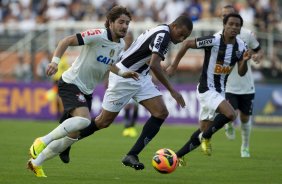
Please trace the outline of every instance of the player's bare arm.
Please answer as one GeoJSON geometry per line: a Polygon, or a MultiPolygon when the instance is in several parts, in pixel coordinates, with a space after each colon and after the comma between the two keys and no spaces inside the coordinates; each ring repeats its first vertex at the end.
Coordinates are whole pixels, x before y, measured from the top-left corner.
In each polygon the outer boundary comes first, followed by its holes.
{"type": "Polygon", "coordinates": [[[172,76],[174,75],[176,71],[180,61],[185,54],[189,48],[196,48],[196,44],[195,40],[187,40],[183,42],[181,47],[178,52],[174,60],[171,65],[167,68],[166,73],[167,71],[168,76],[172,76]]]}
{"type": "Polygon", "coordinates": [[[137,72],[131,71],[125,71],[127,72],[120,70],[121,69],[117,67],[117,66],[113,64],[112,66],[111,64],[110,71],[114,73],[115,73],[115,74],[120,76],[124,78],[132,78],[137,81],[138,79],[139,81],[139,74],[137,72]]]}
{"type": "Polygon", "coordinates": [[[68,47],[69,46],[77,46],[79,45],[76,34],[65,38],[60,41],[54,53],[51,63],[50,62],[46,70],[47,77],[48,76],[50,76],[56,73],[58,69],[58,64],[60,60],[60,59],[68,47]]]}
{"type": "Polygon", "coordinates": [[[242,60],[238,62],[238,73],[240,76],[244,76],[246,73],[248,69],[247,67],[247,63],[249,59],[250,59],[252,55],[251,56],[251,52],[252,51],[248,50],[244,52],[242,60]]]}
{"type": "Polygon", "coordinates": [[[172,86],[167,79],[163,70],[160,64],[160,63],[162,59],[158,54],[154,53],[153,52],[150,62],[150,67],[157,79],[170,91],[171,95],[177,102],[181,107],[185,107],[185,102],[181,94],[176,91],[172,86]]]}

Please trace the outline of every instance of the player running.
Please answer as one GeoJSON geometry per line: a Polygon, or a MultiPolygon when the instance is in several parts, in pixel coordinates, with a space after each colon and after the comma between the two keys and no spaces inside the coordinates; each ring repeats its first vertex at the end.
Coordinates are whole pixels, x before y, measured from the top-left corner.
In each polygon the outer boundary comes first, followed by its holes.
{"type": "Polygon", "coordinates": [[[228,76],[234,67],[235,64],[238,63],[238,75],[243,76],[247,71],[247,62],[251,56],[244,43],[240,38],[236,37],[240,32],[243,22],[242,17],[238,14],[233,13],[226,16],[223,20],[224,29],[222,34],[219,35],[202,37],[191,40],[184,41],[183,45],[179,51],[174,61],[167,71],[170,75],[174,74],[181,59],[189,48],[205,49],[205,54],[203,68],[200,80],[197,89],[197,95],[200,105],[200,111],[199,116],[200,124],[200,128],[193,133],[189,141],[179,150],[176,153],[179,159],[183,156],[201,145],[202,151],[207,155],[211,155],[212,150],[210,141],[213,134],[223,127],[227,123],[234,120],[236,117],[236,113],[234,109],[225,99],[225,86],[228,76]]]}
{"type": "Polygon", "coordinates": [[[62,99],[64,107],[65,113],[62,119],[62,123],[52,131],[46,135],[36,139],[30,148],[30,154],[32,158],[28,162],[28,169],[32,170],[37,177],[46,177],[42,167],[43,162],[54,157],[78,140],[79,135],[79,131],[85,128],[91,124],[90,110],[91,108],[92,94],[97,84],[103,81],[105,75],[109,70],[113,72],[113,75],[118,75],[122,78],[133,78],[133,80],[138,80],[138,73],[129,70],[125,71],[118,68],[115,64],[118,61],[119,55],[123,49],[125,44],[122,38],[126,35],[131,18],[130,14],[125,7],[115,6],[108,13],[105,25],[106,29],[91,29],[65,38],[60,41],[54,53],[54,56],[46,71],[47,75],[50,76],[57,72],[57,67],[61,57],[69,46],[81,46],[82,48],[81,53],[69,69],[63,73],[58,85],[59,91],[59,95],[62,99]]]}

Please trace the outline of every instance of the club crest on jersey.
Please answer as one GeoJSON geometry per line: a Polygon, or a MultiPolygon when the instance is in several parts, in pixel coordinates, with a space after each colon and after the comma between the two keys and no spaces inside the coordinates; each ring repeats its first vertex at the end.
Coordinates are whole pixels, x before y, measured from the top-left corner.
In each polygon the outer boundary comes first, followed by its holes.
{"type": "Polygon", "coordinates": [[[240,51],[236,51],[235,53],[238,59],[242,56],[242,52],[240,51]]]}
{"type": "Polygon", "coordinates": [[[80,93],[75,96],[79,97],[77,98],[79,102],[84,102],[82,103],[86,102],[86,100],[83,94],[81,93],[80,93]]]}
{"type": "Polygon", "coordinates": [[[109,53],[110,57],[113,57],[115,53],[115,50],[113,49],[111,49],[110,54],[109,53]]]}

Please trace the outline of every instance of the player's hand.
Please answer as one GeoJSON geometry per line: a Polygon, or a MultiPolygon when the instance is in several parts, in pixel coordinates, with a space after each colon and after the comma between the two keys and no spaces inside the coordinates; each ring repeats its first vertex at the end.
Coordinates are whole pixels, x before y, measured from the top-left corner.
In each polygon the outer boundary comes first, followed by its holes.
{"type": "Polygon", "coordinates": [[[167,76],[168,75],[170,77],[174,75],[175,75],[177,69],[178,68],[171,65],[166,69],[167,76]]]}
{"type": "Polygon", "coordinates": [[[124,72],[122,75],[123,78],[132,78],[137,81],[138,79],[139,81],[139,74],[137,72],[131,71],[127,71],[129,72],[124,72]]]}
{"type": "Polygon", "coordinates": [[[174,91],[171,92],[171,96],[176,100],[179,105],[183,108],[186,106],[185,102],[181,94],[174,90],[174,91]]]}
{"type": "Polygon", "coordinates": [[[58,70],[58,65],[56,63],[52,62],[48,64],[46,71],[47,76],[51,76],[57,72],[58,70]]]}
{"type": "Polygon", "coordinates": [[[250,50],[248,50],[244,52],[243,57],[243,61],[248,61],[251,57],[252,55],[250,50]]]}
{"type": "Polygon", "coordinates": [[[254,53],[252,56],[252,60],[257,64],[259,64],[262,58],[262,54],[258,53],[254,53]]]}

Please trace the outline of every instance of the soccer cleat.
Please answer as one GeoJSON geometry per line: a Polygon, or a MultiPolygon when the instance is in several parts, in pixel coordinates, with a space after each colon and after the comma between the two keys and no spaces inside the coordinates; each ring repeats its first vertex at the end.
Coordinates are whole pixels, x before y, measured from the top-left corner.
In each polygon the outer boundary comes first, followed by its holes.
{"type": "Polygon", "coordinates": [[[226,137],[230,140],[234,140],[235,138],[235,129],[232,123],[228,123],[226,124],[225,125],[225,133],[226,137]]]}
{"type": "Polygon", "coordinates": [[[187,163],[186,162],[184,156],[180,158],[178,158],[178,166],[181,167],[185,167],[187,163]]]}
{"type": "Polygon", "coordinates": [[[29,169],[34,172],[35,176],[38,177],[47,177],[44,172],[42,166],[37,166],[33,165],[31,161],[33,160],[31,159],[30,159],[27,164],[27,169],[29,169]]]}
{"type": "Polygon", "coordinates": [[[129,128],[125,128],[123,131],[122,135],[125,137],[129,136],[130,132],[129,128]]]}
{"type": "Polygon", "coordinates": [[[40,138],[39,138],[35,139],[35,140],[30,148],[30,154],[33,159],[36,159],[37,157],[43,150],[46,146],[46,145],[43,141],[42,142],[40,138]]]}
{"type": "Polygon", "coordinates": [[[132,137],[132,138],[136,137],[138,133],[137,132],[135,128],[133,127],[128,127],[130,128],[125,128],[123,131],[122,135],[126,137],[132,137]]]}
{"type": "Polygon", "coordinates": [[[136,170],[143,170],[145,167],[143,163],[140,163],[137,155],[126,155],[123,159],[122,161],[123,165],[131,167],[135,169],[136,170]]]}
{"type": "Polygon", "coordinates": [[[134,127],[130,127],[129,130],[129,137],[132,137],[133,138],[137,136],[137,132],[135,128],[134,127]]]}
{"type": "Polygon", "coordinates": [[[249,148],[241,147],[241,158],[249,158],[250,156],[249,148]]]}
{"type": "Polygon", "coordinates": [[[70,156],[69,155],[71,147],[70,145],[68,148],[59,154],[59,156],[62,162],[67,164],[68,163],[70,162],[70,156]]]}
{"type": "Polygon", "coordinates": [[[205,155],[211,156],[212,149],[211,146],[210,139],[206,139],[202,137],[201,140],[201,146],[202,150],[205,155]]]}

